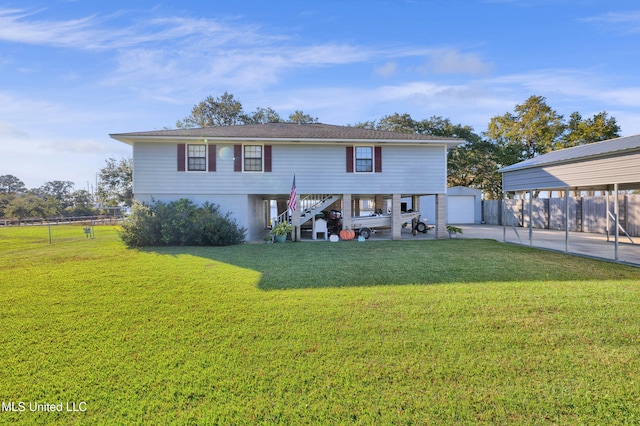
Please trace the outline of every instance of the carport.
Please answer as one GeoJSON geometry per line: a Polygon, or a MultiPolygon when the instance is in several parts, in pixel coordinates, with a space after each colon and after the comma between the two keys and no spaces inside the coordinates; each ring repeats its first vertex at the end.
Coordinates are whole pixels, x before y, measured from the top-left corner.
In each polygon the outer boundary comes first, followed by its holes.
{"type": "MultiPolygon", "coordinates": [[[[621,191],[640,189],[640,134],[554,151],[501,169],[503,185],[503,200],[518,193],[528,197],[528,227],[529,245],[533,246],[533,204],[534,194],[543,191],[557,191],[564,194],[564,212],[559,213],[564,215],[565,252],[569,252],[569,203],[572,192],[579,193],[583,191],[599,191],[611,198],[613,205],[613,212],[610,216],[614,231],[614,260],[619,261],[620,228],[618,199],[621,191]]],[[[506,242],[507,221],[503,223],[503,238],[506,242]]],[[[503,217],[506,217],[505,207],[507,203],[503,203],[503,217]]]]}

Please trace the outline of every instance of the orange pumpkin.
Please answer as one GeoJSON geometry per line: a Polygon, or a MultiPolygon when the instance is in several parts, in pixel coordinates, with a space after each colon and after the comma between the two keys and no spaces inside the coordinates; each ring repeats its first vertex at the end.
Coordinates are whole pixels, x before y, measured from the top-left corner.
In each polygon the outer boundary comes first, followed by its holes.
{"type": "Polygon", "coordinates": [[[341,230],[339,233],[340,238],[344,240],[350,240],[354,238],[355,236],[355,231],[351,230],[348,228],[341,230]]]}

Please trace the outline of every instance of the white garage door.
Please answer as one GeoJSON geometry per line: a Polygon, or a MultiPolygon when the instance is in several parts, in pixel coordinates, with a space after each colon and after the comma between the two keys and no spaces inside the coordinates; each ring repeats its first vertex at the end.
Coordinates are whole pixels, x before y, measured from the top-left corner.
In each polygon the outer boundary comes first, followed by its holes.
{"type": "Polygon", "coordinates": [[[475,221],[475,196],[449,196],[447,199],[447,224],[473,224],[475,221]]]}

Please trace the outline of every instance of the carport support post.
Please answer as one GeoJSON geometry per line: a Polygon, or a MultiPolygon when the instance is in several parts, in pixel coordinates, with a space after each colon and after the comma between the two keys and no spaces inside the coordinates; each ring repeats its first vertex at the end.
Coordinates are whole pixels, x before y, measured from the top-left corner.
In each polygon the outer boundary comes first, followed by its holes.
{"type": "MultiPolygon", "coordinates": [[[[617,182],[614,185],[614,214],[615,218],[614,229],[614,258],[617,262],[618,258],[618,254],[619,232],[618,233],[619,225],[619,213],[618,192],[619,190],[617,182]]],[[[607,214],[608,216],[608,211],[607,214]]]]}
{"type": "Polygon", "coordinates": [[[569,199],[569,187],[567,186],[565,190],[565,245],[565,252],[569,252],[569,204],[570,206],[569,199]]]}
{"type": "Polygon", "coordinates": [[[506,206],[507,194],[504,190],[502,193],[501,207],[502,213],[501,219],[503,227],[503,242],[506,242],[506,206]]]}
{"type": "Polygon", "coordinates": [[[530,246],[533,246],[533,222],[532,218],[533,212],[533,190],[529,190],[529,203],[528,207],[529,225],[529,240],[530,246]]]}

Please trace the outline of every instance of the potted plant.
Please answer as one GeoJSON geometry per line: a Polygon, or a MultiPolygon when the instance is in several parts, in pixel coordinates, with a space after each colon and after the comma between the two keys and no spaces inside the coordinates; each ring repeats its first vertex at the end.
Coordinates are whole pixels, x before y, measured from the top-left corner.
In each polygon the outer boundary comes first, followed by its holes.
{"type": "Polygon", "coordinates": [[[455,226],[449,225],[446,226],[447,231],[449,234],[450,238],[455,238],[456,234],[462,234],[463,232],[461,228],[455,226]]]}
{"type": "Polygon", "coordinates": [[[286,242],[286,237],[295,227],[286,222],[280,222],[272,229],[271,234],[274,235],[277,242],[286,242]]]}

